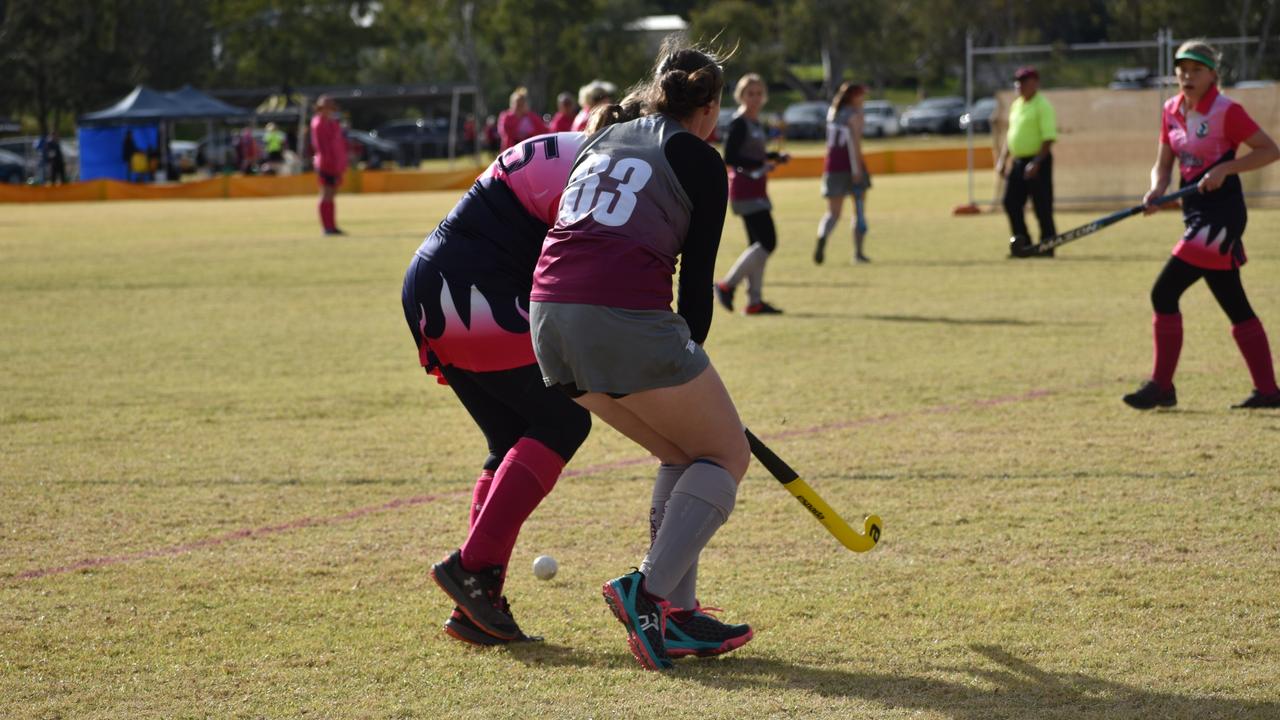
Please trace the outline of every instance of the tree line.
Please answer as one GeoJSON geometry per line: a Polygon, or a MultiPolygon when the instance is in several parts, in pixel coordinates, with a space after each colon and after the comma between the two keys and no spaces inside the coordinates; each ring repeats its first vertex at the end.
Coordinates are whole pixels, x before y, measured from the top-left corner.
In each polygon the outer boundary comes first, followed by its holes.
{"type": "Polygon", "coordinates": [[[370,83],[463,82],[481,87],[480,109],[505,107],[507,94],[516,86],[528,87],[534,107],[550,111],[555,95],[599,76],[625,86],[649,70],[653,41],[631,27],[639,17],[677,13],[689,22],[691,36],[734,52],[727,65],[731,79],[752,70],[810,97],[826,97],[849,74],[877,87],[910,85],[926,89],[954,85],[962,71],[966,33],[979,45],[1091,43],[1153,38],[1159,28],[1168,27],[1179,37],[1253,35],[1265,38],[1237,59],[1242,72],[1274,75],[1275,42],[1270,41],[1278,0],[1220,0],[1214,3],[1161,0],[790,0],[784,3],[747,0],[128,0],[0,0],[0,115],[33,117],[44,132],[117,99],[139,82],[167,90],[188,83],[204,88],[290,88],[305,85],[370,83]],[[796,70],[821,67],[820,79],[796,70]]]}

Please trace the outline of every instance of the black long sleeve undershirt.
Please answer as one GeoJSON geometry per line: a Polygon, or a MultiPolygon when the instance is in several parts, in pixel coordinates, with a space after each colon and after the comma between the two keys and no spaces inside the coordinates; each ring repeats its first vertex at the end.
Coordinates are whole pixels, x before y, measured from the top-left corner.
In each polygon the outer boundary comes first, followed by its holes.
{"type": "Polygon", "coordinates": [[[781,153],[773,151],[767,152],[765,160],[745,157],[741,154],[741,149],[749,134],[749,127],[747,119],[741,115],[731,120],[724,146],[724,164],[745,170],[753,170],[763,166],[768,161],[776,161],[780,159],[781,153]]]}
{"type": "Polygon", "coordinates": [[[680,133],[671,138],[665,146],[665,156],[692,205],[688,230],[680,255],[677,311],[687,323],[693,340],[700,344],[704,343],[712,320],[714,268],[728,201],[728,182],[724,161],[714,147],[690,133],[680,133]]]}

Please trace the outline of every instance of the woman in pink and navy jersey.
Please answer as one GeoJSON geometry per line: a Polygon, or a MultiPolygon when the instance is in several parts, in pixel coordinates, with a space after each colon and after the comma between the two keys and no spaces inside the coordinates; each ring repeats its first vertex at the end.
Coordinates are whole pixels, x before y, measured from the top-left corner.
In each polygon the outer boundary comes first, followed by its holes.
{"type": "Polygon", "coordinates": [[[546,387],[535,361],[529,332],[528,305],[534,267],[583,135],[561,132],[529,139],[500,154],[418,249],[405,277],[402,294],[404,313],[424,368],[450,387],[485,436],[489,452],[473,490],[469,534],[461,547],[431,569],[433,578],[458,605],[444,627],[449,635],[472,644],[490,645],[529,639],[521,632],[502,593],[505,570],[523,522],[553,488],[563,468],[588,435],[591,416],[562,393],[546,387]]]}
{"type": "Polygon", "coordinates": [[[724,70],[712,55],[668,39],[660,54],[652,77],[621,104],[596,112],[605,114],[646,113],[593,134],[578,153],[554,228],[547,235],[535,274],[530,316],[535,351],[547,385],[562,389],[586,408],[652,453],[660,462],[650,506],[651,545],[638,570],[605,583],[601,591],[626,631],[631,652],[648,669],[671,668],[671,656],[719,654],[741,646],[753,636],[750,626],[722,624],[702,609],[694,593],[699,553],[731,513],[750,454],[734,403],[702,347],[711,323],[713,270],[727,203],[727,177],[723,159],[706,141],[718,119],[724,70]],[[678,312],[670,310],[678,256],[678,312]]]}
{"type": "Polygon", "coordinates": [[[733,311],[733,296],[738,284],[745,280],[747,284],[748,302],[744,310],[748,315],[781,313],[783,311],[762,300],[763,282],[766,261],[777,246],[776,230],[771,214],[772,206],[767,194],[767,174],[779,163],[785,163],[790,159],[787,154],[767,151],[767,133],[758,116],[767,101],[767,86],[759,74],[749,73],[740,79],[733,94],[740,106],[730,125],[724,147],[724,160],[729,169],[729,198],[733,212],[742,217],[746,228],[749,247],[741,254],[724,279],[715,285],[715,296],[728,311],[733,311]]]}
{"type": "Polygon", "coordinates": [[[1280,407],[1280,391],[1277,387],[1266,331],[1250,305],[1240,280],[1240,268],[1246,261],[1243,240],[1247,214],[1239,173],[1258,169],[1280,158],[1280,150],[1272,138],[1254,122],[1242,106],[1221,94],[1217,88],[1219,53],[1204,41],[1187,41],[1176,52],[1176,76],[1182,92],[1164,104],[1158,157],[1151,173],[1151,187],[1144,197],[1147,215],[1159,210],[1150,203],[1165,194],[1171,180],[1174,159],[1178,161],[1183,186],[1197,184],[1200,192],[1182,200],[1185,231],[1152,289],[1154,345],[1153,376],[1134,392],[1123,397],[1124,402],[1137,409],[1176,406],[1177,400],[1173,380],[1184,336],[1178,302],[1184,291],[1202,277],[1232,324],[1232,334],[1250,372],[1255,390],[1235,408],[1280,407]],[[1241,143],[1250,146],[1250,152],[1242,157],[1235,155],[1241,143]]]}
{"type": "Polygon", "coordinates": [[[814,262],[820,265],[824,262],[826,242],[839,219],[845,196],[852,196],[854,200],[853,236],[854,246],[853,262],[858,263],[871,262],[864,252],[864,241],[868,228],[865,212],[866,191],[871,187],[871,179],[862,152],[862,143],[864,119],[862,110],[867,88],[859,84],[844,82],[833,99],[827,118],[827,148],[822,179],[822,193],[828,204],[828,210],[820,220],[814,254],[814,262]]]}

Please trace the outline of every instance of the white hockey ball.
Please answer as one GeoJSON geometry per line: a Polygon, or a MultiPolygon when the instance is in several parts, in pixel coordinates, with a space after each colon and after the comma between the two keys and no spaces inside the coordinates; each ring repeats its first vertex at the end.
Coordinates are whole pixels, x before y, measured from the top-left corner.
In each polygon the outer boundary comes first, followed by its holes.
{"type": "Polygon", "coordinates": [[[558,570],[558,562],[552,557],[548,555],[540,555],[533,562],[533,572],[536,577],[541,580],[550,580],[555,576],[558,570]]]}

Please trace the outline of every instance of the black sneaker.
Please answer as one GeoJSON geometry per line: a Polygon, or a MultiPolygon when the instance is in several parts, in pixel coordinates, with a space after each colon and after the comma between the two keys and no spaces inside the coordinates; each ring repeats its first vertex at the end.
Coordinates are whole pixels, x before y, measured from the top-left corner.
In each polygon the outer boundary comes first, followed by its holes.
{"type": "Polygon", "coordinates": [[[1010,238],[1009,245],[1010,257],[1015,258],[1025,258],[1031,256],[1031,241],[1029,237],[1024,235],[1016,235],[1010,238]]]}
{"type": "Polygon", "coordinates": [[[668,617],[665,635],[665,644],[669,657],[676,658],[691,656],[708,657],[726,653],[744,645],[753,638],[753,629],[747,624],[732,625],[721,622],[709,613],[719,610],[715,608],[704,608],[700,604],[690,611],[672,611],[668,617]]]}
{"type": "Polygon", "coordinates": [[[1280,392],[1269,394],[1263,394],[1255,388],[1249,397],[1240,403],[1232,406],[1235,409],[1250,409],[1273,408],[1280,408],[1280,392]]]}
{"type": "Polygon", "coordinates": [[[626,627],[630,651],[646,669],[655,670],[669,669],[673,666],[665,648],[664,638],[670,603],[651,596],[642,589],[644,575],[637,570],[608,582],[601,589],[606,602],[615,616],[626,627]]]}
{"type": "Polygon", "coordinates": [[[324,235],[329,236],[343,236],[347,234],[342,230],[336,227],[328,229],[324,230],[324,235]]]}
{"type": "MultiPolygon", "coordinates": [[[[541,636],[530,636],[517,629],[517,637],[509,641],[490,635],[469,619],[456,605],[451,615],[444,625],[445,632],[455,639],[475,645],[484,646],[506,645],[510,643],[529,642],[541,642],[545,639],[541,636]]],[[[513,616],[507,598],[502,596],[499,607],[509,615],[513,616]]]]}
{"type": "Polygon", "coordinates": [[[723,283],[718,282],[713,284],[714,292],[717,301],[727,310],[733,312],[733,299],[736,288],[723,283]]]}
{"type": "Polygon", "coordinates": [[[1146,410],[1158,407],[1173,407],[1177,405],[1176,390],[1172,385],[1164,391],[1154,380],[1148,380],[1136,391],[1122,397],[1124,402],[1135,409],[1146,410]]]}
{"type": "Polygon", "coordinates": [[[783,314],[782,310],[762,301],[759,303],[748,305],[744,310],[744,314],[749,315],[774,314],[783,314]]]}
{"type": "Polygon", "coordinates": [[[513,618],[500,607],[500,595],[503,570],[502,566],[494,566],[475,573],[465,570],[461,564],[460,550],[456,550],[447,557],[432,567],[430,573],[432,578],[455,602],[462,613],[483,631],[501,640],[507,641],[516,640],[520,632],[513,618]]]}
{"type": "Polygon", "coordinates": [[[817,239],[813,256],[813,260],[815,264],[819,265],[823,264],[825,257],[825,252],[826,238],[819,237],[817,239]]]}
{"type": "Polygon", "coordinates": [[[872,261],[865,254],[855,253],[853,260],[854,264],[868,264],[872,261]]]}

